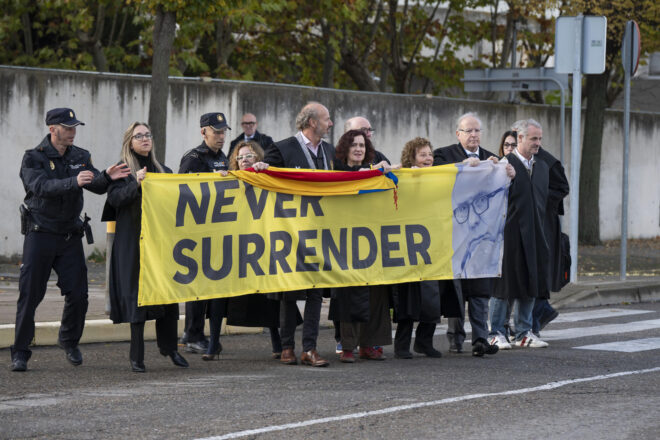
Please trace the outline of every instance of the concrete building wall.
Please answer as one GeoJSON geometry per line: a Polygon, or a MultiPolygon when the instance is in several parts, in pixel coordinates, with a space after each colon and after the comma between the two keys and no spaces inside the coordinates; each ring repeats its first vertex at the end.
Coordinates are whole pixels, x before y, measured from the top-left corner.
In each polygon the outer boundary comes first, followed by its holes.
{"type": "MultiPolygon", "coordinates": [[[[403,144],[416,136],[428,137],[436,148],[454,143],[455,118],[466,111],[477,111],[483,122],[482,146],[494,151],[502,133],[515,120],[532,117],[541,122],[544,128],[544,145],[559,158],[560,113],[558,107],[506,104],[435,97],[369,93],[238,81],[204,81],[194,78],[172,78],[170,82],[168,112],[166,164],[176,171],[183,152],[201,142],[199,115],[212,111],[224,111],[232,128],[227,141],[240,133],[240,117],[245,112],[255,112],[259,122],[259,129],[277,140],[293,135],[296,115],[303,104],[311,99],[321,102],[329,108],[335,127],[329,140],[334,143],[341,135],[345,120],[356,115],[366,116],[376,130],[374,137],[375,145],[395,163],[399,161],[403,144]]],[[[18,175],[24,150],[35,147],[47,132],[44,120],[46,110],[56,107],[71,107],[86,125],[78,128],[75,144],[90,150],[96,168],[102,169],[118,160],[123,132],[131,122],[148,120],[149,77],[22,68],[0,67],[0,133],[4,162],[0,180],[3,190],[0,195],[0,256],[8,257],[22,252],[22,237],[19,232],[18,206],[25,194],[18,175]]],[[[660,114],[639,113],[631,115],[631,133],[629,233],[631,237],[654,237],[660,235],[660,144],[660,114]]],[[[601,167],[601,239],[618,238],[620,229],[622,125],[622,113],[614,111],[607,113],[601,167]]],[[[105,247],[105,225],[99,221],[105,197],[86,192],[85,210],[92,218],[96,243],[86,248],[87,252],[105,247]]],[[[565,159],[570,160],[570,112],[567,112],[565,159]]]]}

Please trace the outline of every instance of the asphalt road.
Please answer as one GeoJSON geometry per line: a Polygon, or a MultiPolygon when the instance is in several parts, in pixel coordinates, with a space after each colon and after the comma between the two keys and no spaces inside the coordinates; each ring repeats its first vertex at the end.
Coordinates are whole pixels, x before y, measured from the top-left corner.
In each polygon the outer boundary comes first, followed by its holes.
{"type": "Polygon", "coordinates": [[[155,342],[147,342],[146,375],[129,371],[127,343],[83,345],[84,365],[75,368],[68,364],[61,349],[54,347],[36,347],[27,373],[9,372],[9,350],[0,350],[5,367],[0,370],[0,438],[96,439],[133,438],[159,439],[230,438],[358,438],[581,439],[658,439],[660,431],[660,302],[587,309],[566,310],[542,334],[551,345],[544,349],[515,349],[484,358],[448,353],[444,336],[438,334],[434,340],[444,353],[440,360],[418,356],[411,360],[392,359],[392,347],[386,347],[387,360],[341,364],[333,353],[333,330],[322,329],[319,344],[321,353],[332,361],[328,368],[285,366],[270,358],[268,334],[223,337],[224,350],[219,361],[204,363],[198,355],[186,354],[192,368],[180,369],[158,354],[155,342]],[[618,346],[584,347],[589,345],[619,342],[618,346]]]}

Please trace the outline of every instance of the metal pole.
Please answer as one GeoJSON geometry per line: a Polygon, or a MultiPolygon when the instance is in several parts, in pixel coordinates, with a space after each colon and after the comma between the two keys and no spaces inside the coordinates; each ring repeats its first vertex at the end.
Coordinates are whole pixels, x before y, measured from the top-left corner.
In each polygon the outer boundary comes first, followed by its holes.
{"type": "Polygon", "coordinates": [[[571,283],[577,283],[578,235],[579,199],[580,165],[581,159],[580,136],[581,114],[581,82],[582,78],[581,67],[582,33],[583,17],[581,14],[575,18],[576,22],[575,31],[575,46],[573,72],[572,109],[571,146],[571,155],[570,170],[571,178],[570,229],[569,233],[571,245],[570,251],[571,257],[571,283]]]}
{"type": "MultiPolygon", "coordinates": [[[[516,59],[517,37],[517,33],[518,21],[514,20],[513,24],[512,41],[511,65],[511,68],[515,70],[517,61],[516,59]]],[[[509,102],[513,103],[515,99],[515,92],[511,90],[509,97],[509,102]]]]}
{"type": "MultiPolygon", "coordinates": [[[[624,80],[624,142],[623,161],[622,184],[621,230],[620,263],[620,280],[625,280],[627,273],[627,250],[628,188],[629,149],[630,102],[630,71],[634,66],[624,69],[625,73],[624,80]]],[[[632,36],[635,29],[630,29],[631,38],[630,59],[634,59],[634,39],[632,36]]],[[[632,27],[630,21],[627,26],[632,27]]]]}

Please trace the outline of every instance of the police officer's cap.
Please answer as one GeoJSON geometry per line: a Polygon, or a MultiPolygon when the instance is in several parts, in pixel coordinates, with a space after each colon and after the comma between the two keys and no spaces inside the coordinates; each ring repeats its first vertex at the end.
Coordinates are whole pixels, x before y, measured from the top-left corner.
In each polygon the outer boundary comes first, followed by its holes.
{"type": "Polygon", "coordinates": [[[220,130],[224,128],[231,129],[228,125],[224,114],[219,112],[214,112],[210,113],[207,113],[201,116],[200,121],[200,127],[204,127],[209,126],[216,130],[220,130]]]}
{"type": "Polygon", "coordinates": [[[66,127],[73,127],[79,125],[85,125],[84,123],[76,119],[75,113],[72,109],[68,108],[56,108],[48,111],[46,115],[46,125],[62,125],[66,127]]]}

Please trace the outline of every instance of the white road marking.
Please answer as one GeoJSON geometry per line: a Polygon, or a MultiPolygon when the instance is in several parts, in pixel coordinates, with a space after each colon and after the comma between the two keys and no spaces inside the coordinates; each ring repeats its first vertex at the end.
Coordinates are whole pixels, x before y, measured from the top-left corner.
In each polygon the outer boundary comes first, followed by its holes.
{"type": "Polygon", "coordinates": [[[631,375],[660,372],[660,366],[642,370],[627,371],[605,375],[551,382],[540,386],[490,393],[473,394],[438,400],[397,406],[376,410],[308,420],[280,425],[274,425],[261,428],[240,431],[212,437],[202,438],[197,440],[221,440],[232,439],[261,434],[292,429],[321,424],[388,414],[403,411],[419,408],[435,406],[458,402],[492,397],[523,394],[541,391],[546,391],[574,384],[602,380],[631,375]]]}
{"type": "Polygon", "coordinates": [[[654,311],[633,309],[618,309],[603,309],[586,311],[565,313],[560,312],[559,316],[551,323],[573,322],[585,320],[616,317],[635,315],[648,313],[652,313],[654,311]]]}
{"type": "Polygon", "coordinates": [[[559,340],[579,338],[598,335],[617,334],[631,332],[643,331],[660,328],[660,319],[640,321],[618,324],[612,324],[587,327],[582,327],[554,330],[543,330],[541,333],[541,339],[548,341],[553,340],[559,340]]]}
{"type": "Polygon", "coordinates": [[[606,343],[596,344],[574,347],[573,348],[579,349],[592,350],[613,351],[630,353],[651,350],[660,349],[660,338],[644,338],[646,339],[641,339],[625,341],[606,343]]]}

